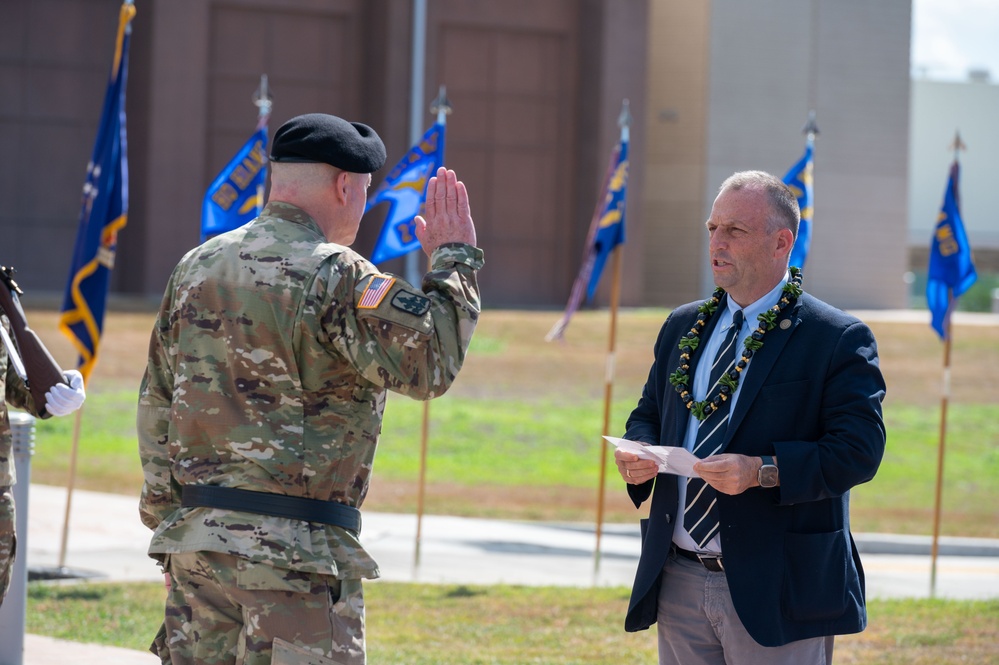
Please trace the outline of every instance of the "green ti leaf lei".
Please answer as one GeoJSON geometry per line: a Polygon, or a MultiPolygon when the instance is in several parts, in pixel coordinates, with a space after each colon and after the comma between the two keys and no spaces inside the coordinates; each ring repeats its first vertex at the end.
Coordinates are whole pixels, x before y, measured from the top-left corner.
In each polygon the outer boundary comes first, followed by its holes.
{"type": "Polygon", "coordinates": [[[765,334],[776,326],[780,316],[801,294],[802,272],[799,267],[791,266],[789,270],[792,279],[783,286],[779,303],[758,316],[759,325],[753,333],[745,338],[743,345],[745,349],[741,358],[730,372],[719,379],[717,392],[712,396],[713,386],[704,400],[696,401],[691,394],[689,384],[691,379],[690,362],[701,341],[700,335],[708,321],[715,313],[726,291],[717,287],[712,296],[698,307],[698,317],[694,326],[681,339],[678,346],[681,352],[679,368],[669,376],[669,380],[679,394],[685,405],[699,421],[703,421],[736,391],[742,373],[746,368],[754,353],[763,347],[765,334]]]}

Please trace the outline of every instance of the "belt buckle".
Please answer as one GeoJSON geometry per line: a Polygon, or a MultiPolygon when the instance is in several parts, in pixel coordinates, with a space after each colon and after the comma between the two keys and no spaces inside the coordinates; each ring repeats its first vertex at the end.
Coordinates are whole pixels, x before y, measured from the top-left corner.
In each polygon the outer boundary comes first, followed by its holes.
{"type": "Polygon", "coordinates": [[[697,556],[703,566],[708,570],[712,572],[723,572],[724,568],[721,557],[716,556],[704,555],[698,553],[697,556]]]}

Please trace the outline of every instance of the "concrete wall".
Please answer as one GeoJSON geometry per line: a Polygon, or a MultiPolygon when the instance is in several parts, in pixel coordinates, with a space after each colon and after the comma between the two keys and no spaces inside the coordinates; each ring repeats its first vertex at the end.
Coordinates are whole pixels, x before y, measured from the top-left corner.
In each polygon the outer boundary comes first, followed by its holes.
{"type": "MultiPolygon", "coordinates": [[[[805,145],[801,130],[810,109],[815,109],[820,133],[816,143],[814,169],[814,221],[811,248],[805,270],[805,288],[815,295],[843,308],[902,307],[907,303],[905,291],[907,202],[910,0],[759,0],[750,4],[739,0],[713,0],[711,10],[707,170],[701,218],[705,220],[720,182],[735,170],[758,168],[782,176],[801,155],[805,145]]],[[[702,275],[702,292],[710,292],[710,274],[706,267],[702,275]]]]}
{"type": "Polygon", "coordinates": [[[698,297],[701,292],[702,249],[705,235],[703,202],[707,162],[705,148],[709,114],[708,86],[710,26],[710,3],[678,0],[659,0],[651,3],[650,22],[646,157],[646,171],[636,174],[645,184],[641,210],[646,241],[640,249],[645,257],[642,287],[643,302],[648,305],[676,305],[698,297]]]}
{"type": "Polygon", "coordinates": [[[943,200],[954,152],[951,146],[957,131],[968,148],[961,152],[960,204],[963,222],[973,251],[999,251],[999,188],[995,187],[996,162],[999,157],[999,85],[992,83],[917,80],[912,83],[909,180],[909,227],[908,242],[912,248],[928,248],[943,200]]]}

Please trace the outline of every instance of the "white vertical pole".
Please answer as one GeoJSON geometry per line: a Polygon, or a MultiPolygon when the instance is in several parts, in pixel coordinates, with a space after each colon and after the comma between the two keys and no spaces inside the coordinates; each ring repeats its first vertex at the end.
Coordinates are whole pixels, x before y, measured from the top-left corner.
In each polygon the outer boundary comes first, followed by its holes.
{"type": "Polygon", "coordinates": [[[13,454],[17,484],[12,488],[16,513],[16,525],[17,553],[12,567],[10,586],[4,603],[0,608],[0,665],[22,665],[24,656],[24,636],[26,628],[27,566],[28,540],[28,519],[30,476],[30,463],[34,450],[35,418],[24,412],[9,412],[13,443],[13,454]]]}
{"type": "MultiPolygon", "coordinates": [[[[426,23],[427,4],[425,0],[413,0],[410,119],[410,145],[414,145],[422,138],[423,126],[425,73],[426,23]]],[[[415,580],[420,564],[420,548],[421,542],[426,445],[429,426],[429,402],[425,402],[423,409],[420,474],[416,534],[413,569],[415,580]]],[[[422,281],[419,266],[421,252],[413,250],[405,255],[405,271],[406,279],[409,283],[419,287],[422,281]]]]}
{"type": "MultiPolygon", "coordinates": [[[[414,145],[422,138],[424,119],[424,101],[427,4],[426,0],[413,0],[412,44],[411,65],[410,134],[410,145],[414,145]]],[[[416,286],[421,284],[421,275],[419,265],[420,251],[412,251],[405,255],[405,275],[408,282],[416,286]]]]}

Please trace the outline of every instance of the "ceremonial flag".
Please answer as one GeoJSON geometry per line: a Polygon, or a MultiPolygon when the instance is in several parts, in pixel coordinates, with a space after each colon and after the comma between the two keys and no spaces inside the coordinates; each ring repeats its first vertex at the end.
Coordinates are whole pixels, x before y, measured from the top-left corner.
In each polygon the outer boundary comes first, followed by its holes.
{"type": "Polygon", "coordinates": [[[94,365],[101,332],[110,277],[114,264],[118,232],[126,225],[128,202],[128,179],[126,141],[125,97],[131,21],[136,11],[131,1],[121,5],[114,57],[92,158],[88,164],[83,192],[79,226],[70,273],[60,317],[60,329],[69,337],[79,354],[79,368],[86,381],[94,365]]]}
{"type": "Polygon", "coordinates": [[[628,174],[628,138],[623,138],[618,146],[614,167],[604,195],[604,203],[590,251],[593,256],[593,263],[587,287],[587,300],[592,299],[600,279],[606,261],[613,249],[625,241],[625,204],[628,174]]]}
{"type": "Polygon", "coordinates": [[[945,325],[951,306],[951,302],[968,290],[977,279],[977,273],[973,263],[970,246],[964,229],[959,207],[959,164],[956,158],[951,167],[945,197],[931,241],[926,295],[928,307],[932,315],[931,325],[942,339],[946,338],[945,325]]]}
{"type": "Polygon", "coordinates": [[[594,213],[586,242],[582,264],[572,288],[565,312],[560,320],[555,324],[546,337],[547,340],[561,339],[572,315],[578,308],[585,290],[587,300],[592,299],[598,285],[606,261],[613,249],[625,241],[625,208],[628,172],[628,156],[629,134],[626,127],[622,132],[620,143],[613,152],[602,189],[603,194],[594,213]]]}
{"type": "Polygon", "coordinates": [[[203,203],[201,241],[239,227],[258,216],[263,206],[267,159],[267,116],[262,116],[257,129],[213,181],[206,192],[203,203]]]}
{"type": "Polygon", "coordinates": [[[381,202],[390,202],[390,207],[372,255],[372,263],[378,263],[402,256],[420,247],[414,228],[414,217],[422,212],[425,201],[427,183],[444,161],[445,137],[445,126],[443,122],[438,122],[429,128],[422,138],[390,172],[366,204],[365,213],[381,202]]]}
{"type": "Polygon", "coordinates": [[[810,246],[810,242],[813,208],[813,138],[809,135],[804,155],[784,176],[783,181],[795,195],[800,211],[800,222],[796,241],[790,256],[789,265],[804,268],[810,246]]]}

